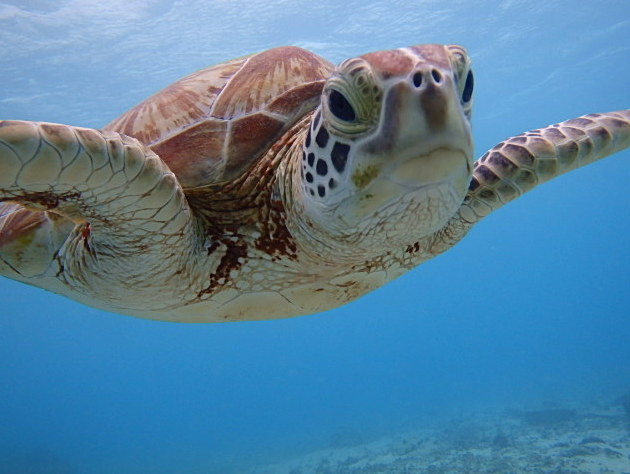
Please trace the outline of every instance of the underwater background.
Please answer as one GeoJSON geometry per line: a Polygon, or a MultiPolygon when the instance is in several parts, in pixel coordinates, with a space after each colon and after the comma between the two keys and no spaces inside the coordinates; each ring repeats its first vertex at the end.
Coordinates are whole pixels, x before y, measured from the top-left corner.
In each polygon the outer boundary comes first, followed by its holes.
{"type": "MultiPolygon", "coordinates": [[[[7,279],[0,279],[0,472],[170,473],[239,472],[330,445],[387,436],[410,427],[434,426],[473,411],[506,407],[537,407],[610,404],[630,391],[630,152],[626,151],[547,183],[481,221],[457,247],[353,303],[321,314],[275,321],[196,325],[155,322],[106,313],[7,279]]],[[[489,0],[285,1],[253,0],[169,1],[147,0],[0,0],[0,118],[57,122],[97,128],[156,91],[188,73],[224,60],[281,45],[300,45],[335,62],[371,51],[425,43],[458,43],[466,47],[472,58],[476,82],[473,122],[476,156],[508,136],[588,113],[630,108],[630,0],[489,0]]]]}

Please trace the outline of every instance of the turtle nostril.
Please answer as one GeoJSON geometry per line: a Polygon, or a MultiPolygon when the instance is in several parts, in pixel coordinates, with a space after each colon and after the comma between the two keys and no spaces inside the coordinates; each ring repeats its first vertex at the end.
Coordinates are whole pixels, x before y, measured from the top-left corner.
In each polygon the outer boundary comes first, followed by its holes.
{"type": "Polygon", "coordinates": [[[439,71],[435,69],[432,69],[431,74],[433,78],[436,83],[440,83],[442,79],[442,77],[439,71]]]}
{"type": "Polygon", "coordinates": [[[423,81],[422,74],[421,72],[416,72],[413,76],[413,83],[415,87],[420,87],[423,81]]]}

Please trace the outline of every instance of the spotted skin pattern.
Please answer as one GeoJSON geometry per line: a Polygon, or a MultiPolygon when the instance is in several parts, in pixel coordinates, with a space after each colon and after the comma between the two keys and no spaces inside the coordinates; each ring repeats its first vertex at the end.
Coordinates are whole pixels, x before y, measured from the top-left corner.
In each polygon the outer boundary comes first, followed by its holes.
{"type": "Polygon", "coordinates": [[[278,48],[208,68],[182,79],[133,108],[100,131],[58,124],[0,120],[0,275],[31,284],[108,311],[153,319],[183,322],[209,322],[265,319],[313,313],[340,306],[378,287],[453,246],[478,222],[495,210],[541,183],[630,146],[630,110],[583,116],[501,141],[473,164],[470,123],[473,78],[467,53],[459,46],[424,45],[366,54],[333,66],[325,60],[298,48],[278,48]]]}
{"type": "Polygon", "coordinates": [[[304,143],[302,158],[302,173],[304,185],[304,192],[308,193],[314,198],[325,198],[327,194],[336,189],[344,176],[351,146],[351,142],[338,137],[332,137],[326,128],[321,122],[321,110],[318,109],[315,115],[304,143]]]}

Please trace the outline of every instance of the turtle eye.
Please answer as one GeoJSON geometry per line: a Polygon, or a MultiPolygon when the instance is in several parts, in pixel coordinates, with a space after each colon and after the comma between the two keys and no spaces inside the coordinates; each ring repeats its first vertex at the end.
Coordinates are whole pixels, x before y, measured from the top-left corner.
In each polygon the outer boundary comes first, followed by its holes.
{"type": "Polygon", "coordinates": [[[463,102],[467,103],[471,100],[474,86],[474,80],[472,70],[469,70],[466,79],[463,92],[462,94],[462,98],[463,102]]]}
{"type": "Polygon", "coordinates": [[[339,119],[345,121],[352,121],[356,119],[356,114],[352,106],[343,94],[336,90],[332,90],[329,95],[328,100],[329,109],[331,113],[339,119]]]}

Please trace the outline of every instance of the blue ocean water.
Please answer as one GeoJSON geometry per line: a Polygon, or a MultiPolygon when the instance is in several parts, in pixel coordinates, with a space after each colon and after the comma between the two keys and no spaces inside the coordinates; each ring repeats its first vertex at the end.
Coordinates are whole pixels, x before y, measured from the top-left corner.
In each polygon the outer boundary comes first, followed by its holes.
{"type": "MultiPolygon", "coordinates": [[[[630,390],[630,222],[629,213],[630,152],[626,151],[548,183],[486,218],[455,248],[352,304],[321,314],[284,320],[206,325],[185,325],[142,320],[106,313],[6,279],[0,280],[0,468],[39,473],[43,466],[57,466],[57,472],[246,472],[252,466],[329,444],[338,433],[353,432],[367,439],[412,425],[435,424],[455,414],[501,406],[541,406],[610,401],[630,390]]],[[[474,126],[477,155],[510,135],[580,115],[630,107],[630,4],[627,0],[583,1],[502,0],[332,1],[193,0],[189,1],[5,0],[0,2],[0,118],[68,123],[97,128],[147,96],[192,71],[234,57],[280,45],[300,45],[335,62],[370,51],[431,42],[464,44],[473,59],[476,79],[474,126]]]]}

